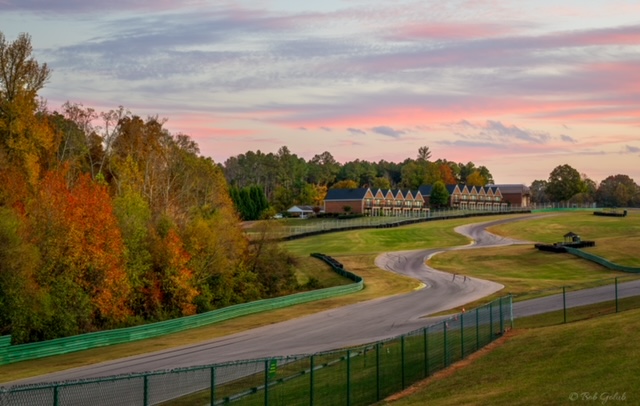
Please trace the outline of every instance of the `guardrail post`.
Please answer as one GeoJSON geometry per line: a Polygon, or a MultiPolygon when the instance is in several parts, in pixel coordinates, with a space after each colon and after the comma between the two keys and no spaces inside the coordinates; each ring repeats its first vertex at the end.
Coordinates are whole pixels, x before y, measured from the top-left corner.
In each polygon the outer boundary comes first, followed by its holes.
{"type": "Polygon", "coordinates": [[[566,323],[567,321],[567,317],[566,298],[566,288],[567,287],[563,286],[563,323],[567,324],[566,323]]]}
{"type": "Polygon", "coordinates": [[[314,402],[314,370],[315,364],[314,366],[315,356],[311,354],[310,359],[310,406],[313,406],[314,402]]]}
{"type": "Polygon", "coordinates": [[[210,405],[213,406],[215,405],[215,366],[210,367],[210,405]]]}

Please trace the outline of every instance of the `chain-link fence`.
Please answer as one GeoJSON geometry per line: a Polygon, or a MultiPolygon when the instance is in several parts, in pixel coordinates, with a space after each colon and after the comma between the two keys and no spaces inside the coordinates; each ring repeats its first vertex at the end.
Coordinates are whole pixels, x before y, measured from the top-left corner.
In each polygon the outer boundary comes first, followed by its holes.
{"type": "Polygon", "coordinates": [[[533,327],[553,325],[582,320],[631,309],[640,308],[640,275],[630,275],[559,287],[542,291],[532,292],[514,297],[513,309],[517,327],[533,327]]]}
{"type": "Polygon", "coordinates": [[[100,405],[294,405],[369,405],[389,396],[471,354],[502,335],[512,324],[511,297],[505,297],[468,312],[460,313],[441,322],[394,338],[358,347],[309,355],[272,358],[195,367],[158,372],[46,384],[27,385],[0,389],[0,406],[19,405],[37,406],[100,405]]]}
{"type": "MultiPolygon", "coordinates": [[[[383,216],[371,216],[355,217],[351,219],[330,219],[326,218],[314,220],[300,220],[290,221],[276,230],[272,230],[272,237],[282,239],[294,239],[314,235],[339,231],[353,230],[371,228],[388,228],[436,220],[485,216],[492,216],[506,214],[529,213],[532,209],[519,207],[507,207],[498,211],[449,208],[434,210],[421,215],[402,214],[383,216]]],[[[246,233],[251,237],[252,232],[250,228],[246,233]]]]}

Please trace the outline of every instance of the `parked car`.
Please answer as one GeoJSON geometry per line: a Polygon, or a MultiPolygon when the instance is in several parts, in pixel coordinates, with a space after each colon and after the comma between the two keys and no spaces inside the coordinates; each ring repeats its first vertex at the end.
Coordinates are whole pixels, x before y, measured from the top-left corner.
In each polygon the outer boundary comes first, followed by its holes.
{"type": "Polygon", "coordinates": [[[273,218],[276,219],[282,219],[283,217],[284,216],[280,213],[278,213],[274,215],[273,218]]]}

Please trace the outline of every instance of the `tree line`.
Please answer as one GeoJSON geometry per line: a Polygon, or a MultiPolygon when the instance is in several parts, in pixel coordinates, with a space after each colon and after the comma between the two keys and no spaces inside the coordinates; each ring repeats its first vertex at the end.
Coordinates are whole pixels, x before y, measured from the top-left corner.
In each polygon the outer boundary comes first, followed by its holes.
{"type": "MultiPolygon", "coordinates": [[[[279,246],[265,239],[250,245],[243,230],[222,169],[210,159],[201,155],[197,144],[187,135],[170,133],[158,117],[142,118],[121,107],[107,112],[98,112],[81,104],[66,102],[59,111],[50,111],[37,94],[51,77],[51,68],[33,59],[30,37],[24,33],[11,43],[0,32],[0,310],[0,334],[11,334],[13,343],[30,342],[190,315],[234,304],[291,293],[300,289],[295,278],[293,258],[279,246]]],[[[252,190],[246,199],[259,201],[256,190],[252,190]]]]}
{"type": "Polygon", "coordinates": [[[407,189],[416,190],[422,185],[435,185],[440,183],[444,185],[463,184],[474,186],[484,186],[495,182],[489,169],[484,166],[476,166],[473,162],[459,163],[443,159],[431,160],[431,152],[428,146],[420,147],[416,158],[408,158],[399,163],[385,161],[373,162],[357,159],[340,165],[328,150],[307,160],[292,153],[286,146],[282,146],[276,153],[264,153],[260,151],[250,151],[227,159],[223,166],[225,176],[229,184],[240,189],[254,187],[258,187],[264,192],[271,210],[264,212],[263,216],[269,216],[276,212],[283,211],[294,205],[322,206],[324,198],[329,188],[354,188],[367,187],[387,189],[407,189]]]}
{"type": "MultiPolygon", "coordinates": [[[[290,152],[285,145],[274,154],[250,151],[227,159],[223,166],[225,176],[229,184],[236,188],[260,188],[267,198],[266,209],[260,213],[252,212],[250,216],[242,215],[247,220],[270,216],[275,212],[283,211],[294,205],[322,206],[328,188],[354,188],[367,187],[387,189],[416,189],[421,185],[434,185],[438,197],[444,185],[463,184],[471,186],[483,186],[496,183],[489,169],[484,166],[476,166],[473,162],[459,163],[443,159],[431,160],[431,153],[428,147],[420,147],[416,158],[408,158],[399,163],[385,161],[373,162],[357,159],[340,165],[327,150],[307,161],[290,152]]],[[[638,185],[629,176],[621,174],[611,175],[598,184],[569,165],[563,164],[553,169],[546,180],[534,180],[529,186],[533,203],[540,204],[562,202],[581,204],[594,203],[603,207],[640,207],[640,194],[638,185]]],[[[242,198],[236,195],[234,199],[239,206],[252,204],[257,200],[246,195],[242,198]]],[[[444,197],[441,201],[432,197],[431,201],[442,206],[447,204],[448,194],[443,193],[444,197]]]]}
{"type": "Polygon", "coordinates": [[[631,178],[627,175],[622,174],[610,175],[598,184],[568,164],[563,164],[553,169],[547,180],[536,180],[532,182],[530,189],[532,202],[538,204],[546,204],[556,202],[563,202],[575,204],[595,204],[601,207],[640,207],[640,186],[631,178]]]}

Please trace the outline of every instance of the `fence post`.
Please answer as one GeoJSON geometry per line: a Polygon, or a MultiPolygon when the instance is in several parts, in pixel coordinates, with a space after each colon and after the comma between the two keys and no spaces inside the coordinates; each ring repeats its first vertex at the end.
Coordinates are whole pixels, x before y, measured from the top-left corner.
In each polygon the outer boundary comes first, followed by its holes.
{"type": "Polygon", "coordinates": [[[381,394],[380,396],[381,391],[380,384],[381,379],[380,378],[380,349],[381,343],[379,342],[377,343],[376,344],[376,395],[377,401],[381,401],[381,394]]]}
{"type": "Polygon", "coordinates": [[[403,334],[401,337],[401,374],[402,388],[404,389],[406,388],[405,381],[405,337],[403,334]]]}
{"type": "Polygon", "coordinates": [[[212,366],[210,369],[210,405],[213,406],[215,405],[215,366],[212,366]]]}
{"type": "Polygon", "coordinates": [[[465,359],[465,353],[464,334],[464,311],[460,313],[460,325],[461,345],[461,359],[465,359]]]}
{"type": "Polygon", "coordinates": [[[503,303],[503,299],[501,296],[499,299],[500,313],[499,311],[500,317],[500,336],[504,331],[504,322],[503,303]]]}
{"type": "Polygon", "coordinates": [[[145,374],[143,380],[143,404],[144,406],[148,406],[149,404],[148,384],[148,375],[145,374]]]}
{"type": "Polygon", "coordinates": [[[314,355],[311,355],[310,358],[310,406],[313,406],[314,402],[314,366],[315,368],[314,361],[314,355]]]}
{"type": "Polygon", "coordinates": [[[59,387],[57,384],[54,387],[53,400],[53,406],[58,406],[59,404],[59,387]]]}
{"type": "Polygon", "coordinates": [[[493,302],[490,302],[489,305],[489,310],[490,322],[489,324],[490,328],[489,333],[490,333],[489,337],[489,341],[490,343],[493,339],[493,312],[492,308],[493,306],[493,302]]]}
{"type": "Polygon", "coordinates": [[[268,389],[269,381],[270,365],[270,361],[269,359],[265,359],[264,364],[265,373],[264,378],[264,406],[268,406],[269,402],[268,389]]]}
{"type": "Polygon", "coordinates": [[[513,297],[510,293],[509,295],[509,302],[510,320],[510,327],[512,331],[514,326],[513,307],[513,297]]]}
{"type": "Polygon", "coordinates": [[[351,405],[350,399],[351,401],[351,380],[350,361],[351,357],[350,354],[351,354],[350,350],[347,350],[347,401],[347,406],[351,405]]]}
{"type": "Polygon", "coordinates": [[[475,309],[476,321],[476,349],[477,351],[480,347],[480,343],[479,324],[479,308],[477,308],[475,309]]]}
{"type": "Polygon", "coordinates": [[[429,376],[429,367],[428,346],[428,327],[423,328],[424,344],[424,376],[425,378],[429,376]]]}
{"type": "Polygon", "coordinates": [[[567,317],[566,298],[566,288],[567,287],[563,286],[563,323],[567,324],[566,323],[567,321],[567,317]]]}
{"type": "Polygon", "coordinates": [[[618,277],[615,277],[615,305],[616,313],[620,312],[619,311],[618,294],[618,277]]]}
{"type": "Polygon", "coordinates": [[[448,326],[446,321],[443,321],[443,328],[444,342],[443,346],[444,354],[444,367],[446,368],[448,365],[448,352],[447,333],[447,326],[448,326]]]}

